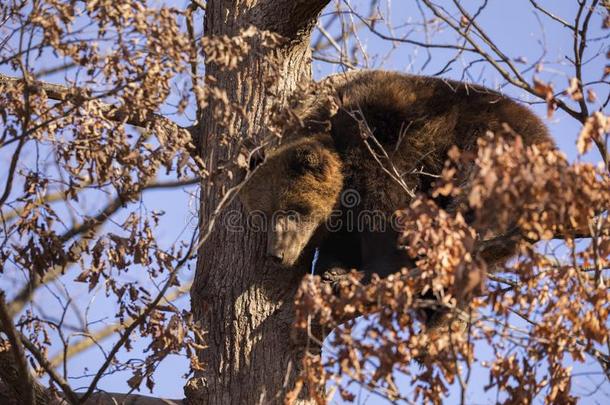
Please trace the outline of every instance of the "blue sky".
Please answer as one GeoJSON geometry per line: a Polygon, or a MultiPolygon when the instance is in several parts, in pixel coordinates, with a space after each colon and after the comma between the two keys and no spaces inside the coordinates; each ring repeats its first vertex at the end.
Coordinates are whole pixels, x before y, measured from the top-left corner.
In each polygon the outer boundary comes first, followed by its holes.
{"type": "MultiPolygon", "coordinates": [[[[535,74],[545,81],[554,83],[556,91],[566,88],[573,73],[566,58],[572,51],[572,33],[564,27],[533,11],[528,0],[491,0],[478,20],[499,47],[512,58],[523,58],[530,63],[542,57],[542,71],[537,73],[530,71],[524,75],[531,80],[535,74]]],[[[360,56],[359,61],[364,67],[396,70],[417,74],[431,75],[439,71],[453,55],[454,51],[432,50],[430,62],[425,50],[404,43],[396,46],[371,34],[365,27],[357,33],[361,44],[370,56],[368,63],[360,56]]],[[[148,191],[141,200],[146,209],[164,211],[159,227],[159,235],[161,242],[169,245],[180,239],[187,239],[196,223],[197,187],[189,187],[182,190],[164,191],[148,191]]],[[[497,72],[486,63],[478,63],[463,77],[464,66],[473,60],[467,55],[458,60],[442,77],[472,81],[499,89],[512,97],[528,102],[534,101],[533,97],[511,86],[501,87],[503,82],[497,72]]],[[[574,119],[559,111],[550,119],[546,119],[546,105],[535,104],[531,107],[544,119],[559,146],[572,160],[576,159],[575,144],[580,126],[574,119]]],[[[155,375],[156,385],[154,395],[172,398],[181,397],[184,383],[182,376],[187,370],[186,358],[171,355],[158,369],[155,375]]],[[[382,12],[388,17],[388,10],[394,25],[398,26],[407,21],[418,21],[421,17],[414,1],[410,0],[380,2],[382,12]]],[[[609,41],[602,39],[593,43],[587,54],[592,57],[601,50],[602,54],[585,65],[583,75],[598,81],[606,61],[605,50],[609,41]]],[[[95,370],[103,360],[98,349],[92,349],[70,360],[71,376],[81,375],[86,369],[95,370]]],[[[113,322],[114,310],[110,311],[100,291],[91,303],[91,317],[100,319],[99,325],[113,322]]],[[[541,0],[540,4],[549,8],[557,15],[569,19],[575,15],[577,4],[572,0],[541,0]]],[[[100,384],[101,389],[117,392],[127,391],[128,373],[118,373],[105,377],[100,384]]],[[[335,65],[316,61],[313,68],[314,78],[319,79],[341,70],[335,65]]],[[[51,286],[49,290],[39,293],[38,300],[45,303],[45,310],[52,312],[59,309],[50,293],[56,286],[51,286]]],[[[474,387],[469,394],[469,403],[494,403],[494,397],[488,398],[480,388],[474,387]]],[[[69,282],[66,286],[82,300],[90,299],[85,286],[69,282]]],[[[456,35],[446,30],[433,36],[434,42],[456,43],[456,35]]],[[[136,339],[133,352],[118,355],[123,360],[136,356],[148,343],[136,339]]],[[[606,33],[601,30],[601,17],[596,15],[591,28],[591,37],[603,37],[606,33]]],[[[381,404],[385,401],[361,392],[357,403],[381,404]]],[[[598,96],[603,100],[610,88],[606,83],[594,86],[598,96]]],[[[604,403],[605,396],[601,390],[597,396],[583,399],[582,403],[604,403]]],[[[46,55],[36,63],[54,65],[58,61],[50,55],[46,55]]],[[[360,10],[368,10],[368,1],[352,1],[352,5],[360,10]]],[[[487,376],[479,370],[473,381],[487,381],[487,376]]],[[[180,307],[189,308],[188,297],[183,297],[178,303],[180,307]]],[[[593,152],[584,159],[598,161],[600,157],[593,152]]],[[[191,278],[194,270],[185,270],[183,280],[191,278]]],[[[407,26],[394,31],[399,36],[411,28],[407,26]]],[[[415,31],[410,38],[422,39],[424,34],[415,31]]],[[[62,82],[62,76],[49,77],[49,81],[62,82]]],[[[101,345],[107,348],[114,342],[112,338],[101,345]]],[[[12,283],[4,279],[0,284],[9,288],[12,283]]],[[[183,123],[189,123],[187,117],[176,117],[183,123]]],[[[71,381],[75,387],[79,386],[81,379],[71,381]]],[[[480,2],[465,2],[475,8],[480,2]]],[[[607,383],[603,388],[606,394],[610,393],[607,383]]],[[[586,371],[589,366],[575,365],[586,371]]],[[[484,347],[479,349],[482,356],[486,353],[484,347]]],[[[7,72],[6,67],[0,65],[0,71],[7,72]]],[[[440,4],[449,5],[450,1],[441,1],[440,4]]],[[[89,378],[82,378],[84,387],[89,378]]]]}

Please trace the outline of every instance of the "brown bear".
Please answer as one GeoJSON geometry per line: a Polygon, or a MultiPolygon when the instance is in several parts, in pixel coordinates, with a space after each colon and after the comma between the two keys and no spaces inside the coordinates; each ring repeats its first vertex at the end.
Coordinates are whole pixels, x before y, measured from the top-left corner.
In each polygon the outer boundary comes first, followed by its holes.
{"type": "MultiPolygon", "coordinates": [[[[313,248],[320,250],[314,271],[332,281],[352,268],[363,272],[367,278],[374,272],[383,277],[413,265],[412,259],[397,247],[397,230],[390,226],[392,215],[396,210],[407,207],[415,194],[429,192],[442,169],[448,152],[454,145],[463,150],[475,150],[478,138],[489,132],[499,132],[507,125],[522,137],[525,145],[551,142],[545,125],[529,109],[494,91],[483,87],[449,80],[382,71],[361,71],[327,78],[335,108],[316,99],[297,108],[298,125],[286,125],[281,145],[267,154],[265,161],[251,176],[240,192],[240,198],[249,212],[257,211],[267,218],[268,234],[267,254],[284,266],[292,266],[301,261],[310,262],[313,248]]],[[[515,245],[497,247],[497,252],[486,255],[496,262],[506,260],[514,253],[515,245]]],[[[449,210],[456,202],[446,199],[437,202],[449,210]]],[[[471,173],[461,173],[466,182],[471,173]]]]}

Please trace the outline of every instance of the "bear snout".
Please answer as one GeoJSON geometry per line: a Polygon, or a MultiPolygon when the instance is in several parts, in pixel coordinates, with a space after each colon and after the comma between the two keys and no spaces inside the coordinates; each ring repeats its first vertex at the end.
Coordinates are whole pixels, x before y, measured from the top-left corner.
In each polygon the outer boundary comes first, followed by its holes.
{"type": "Polygon", "coordinates": [[[307,222],[300,221],[296,218],[288,216],[278,216],[274,218],[273,227],[267,235],[267,255],[279,264],[285,267],[291,267],[297,262],[302,252],[312,235],[316,224],[307,222]]]}
{"type": "Polygon", "coordinates": [[[266,255],[278,264],[287,267],[292,266],[298,257],[300,251],[296,245],[295,247],[294,232],[283,230],[279,232],[277,230],[274,232],[269,232],[267,236],[267,248],[266,255]]]}
{"type": "Polygon", "coordinates": [[[284,256],[284,252],[276,249],[270,248],[268,246],[267,252],[267,256],[271,258],[275,262],[278,264],[281,264],[283,260],[284,256]]]}

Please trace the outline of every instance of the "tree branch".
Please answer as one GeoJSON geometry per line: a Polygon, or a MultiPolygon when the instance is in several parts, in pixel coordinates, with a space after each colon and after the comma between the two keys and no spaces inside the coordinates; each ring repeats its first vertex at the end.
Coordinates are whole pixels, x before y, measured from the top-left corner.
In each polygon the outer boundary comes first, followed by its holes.
{"type": "MultiPolygon", "coordinates": [[[[53,267],[51,270],[46,272],[42,279],[38,274],[33,274],[32,278],[28,284],[19,291],[8,306],[8,311],[11,318],[17,315],[30,300],[34,293],[40,286],[52,281],[61,275],[67,263],[53,267]]],[[[122,205],[122,197],[118,197],[108,204],[97,216],[90,218],[83,223],[67,231],[60,236],[60,240],[64,242],[74,237],[97,229],[109,218],[120,209],[122,205]]],[[[197,184],[201,181],[199,177],[191,179],[153,183],[143,187],[140,192],[148,190],[172,188],[197,184]]],[[[55,201],[64,198],[66,193],[60,192],[55,194],[45,202],[55,201]]],[[[84,241],[74,246],[78,251],[72,256],[79,257],[79,251],[83,251],[86,241],[84,241]]],[[[18,215],[18,209],[7,214],[8,218],[12,214],[18,215]]]]}
{"type": "MultiPolygon", "coordinates": [[[[170,181],[151,183],[143,187],[142,191],[157,189],[164,189],[175,188],[197,184],[201,182],[201,178],[195,177],[190,179],[170,181]]],[[[48,194],[36,201],[36,204],[57,202],[58,201],[65,201],[68,194],[68,191],[59,191],[51,194],[48,194]]],[[[23,208],[20,207],[2,214],[4,221],[8,222],[17,217],[23,212],[23,208]]],[[[82,188],[92,185],[88,181],[82,184],[82,188]]]]}
{"type": "MultiPolygon", "coordinates": [[[[63,234],[60,239],[63,242],[67,241],[76,235],[84,233],[92,229],[99,224],[103,222],[120,209],[127,201],[128,195],[118,195],[115,199],[110,202],[99,214],[84,221],[83,223],[76,226],[63,234]]],[[[142,187],[139,191],[135,191],[136,195],[147,189],[179,187],[185,185],[198,183],[200,179],[191,179],[185,182],[177,181],[168,182],[165,186],[161,183],[157,183],[147,186],[142,187]]]]}
{"type": "Polygon", "coordinates": [[[453,49],[462,52],[466,52],[479,53],[477,49],[459,45],[451,44],[436,44],[413,40],[406,37],[397,37],[385,34],[378,30],[362,16],[354,11],[348,3],[347,5],[350,11],[357,18],[366,26],[369,31],[381,39],[394,42],[404,43],[425,48],[453,49]]]}
{"type": "MultiPolygon", "coordinates": [[[[589,345],[585,342],[580,339],[576,339],[576,343],[583,348],[584,351],[591,356],[594,357],[601,367],[605,374],[609,382],[610,380],[610,355],[604,353],[600,351],[594,347],[589,347],[589,345]]],[[[516,310],[509,308],[510,312],[516,315],[531,325],[535,327],[540,327],[537,323],[533,321],[526,315],[516,310]]]]}
{"type": "Polygon", "coordinates": [[[574,28],[571,24],[547,10],[542,7],[534,0],[530,0],[530,2],[534,8],[535,8],[540,11],[547,16],[567,28],[571,30],[575,29],[574,28]]]}
{"type": "MultiPolygon", "coordinates": [[[[439,18],[443,21],[451,28],[460,35],[474,48],[475,52],[482,56],[488,63],[492,65],[501,76],[509,83],[539,98],[543,98],[521,75],[516,69],[510,69],[517,73],[514,77],[498,61],[483,49],[479,43],[473,39],[469,33],[461,29],[458,24],[451,20],[448,16],[444,14],[429,0],[422,0],[425,5],[433,12],[435,16],[439,18]]],[[[571,116],[583,124],[586,118],[581,113],[571,108],[564,102],[560,99],[555,99],[557,106],[571,116]]],[[[511,60],[502,53],[498,55],[501,62],[508,64],[511,60]]],[[[488,42],[483,39],[484,42],[488,42]]]]}
{"type": "MultiPolygon", "coordinates": [[[[10,405],[21,405],[23,402],[23,394],[20,388],[22,381],[16,369],[17,363],[11,351],[0,352],[0,403],[10,405]]],[[[50,397],[49,393],[45,387],[33,380],[33,385],[34,395],[37,405],[51,403],[50,397]]]]}
{"type": "Polygon", "coordinates": [[[277,33],[291,40],[299,39],[302,35],[306,35],[310,34],[317,21],[317,17],[322,10],[329,2],[329,0],[266,0],[258,7],[262,12],[258,20],[260,24],[258,28],[269,30],[277,33]]]}
{"type": "MultiPolygon", "coordinates": [[[[122,327],[128,327],[135,321],[135,317],[131,317],[121,325],[117,323],[109,325],[91,334],[83,334],[85,338],[68,347],[67,351],[62,351],[49,360],[50,365],[54,368],[59,366],[63,361],[65,356],[69,358],[74,356],[86,350],[92,346],[120,331],[122,327]]],[[[164,300],[171,303],[172,302],[188,293],[192,284],[192,281],[173,291],[163,298],[164,300]]]]}
{"type": "Polygon", "coordinates": [[[80,403],[76,395],[72,390],[68,383],[58,374],[54,370],[44,356],[32,342],[20,333],[18,331],[20,341],[28,350],[53,381],[60,386],[65,396],[66,396],[70,403],[75,404],[75,405],[80,403]]]}
{"type": "MultiPolygon", "coordinates": [[[[30,81],[26,84],[23,78],[11,77],[0,73],[0,85],[5,84],[11,84],[23,82],[28,86],[31,91],[43,91],[49,99],[57,101],[67,101],[72,104],[78,105],[88,100],[88,98],[82,95],[88,94],[87,90],[74,86],[59,85],[42,81],[30,81]]],[[[119,111],[113,106],[109,104],[102,104],[101,109],[108,120],[117,122],[121,122],[138,127],[146,128],[150,123],[155,121],[160,122],[164,125],[179,131],[187,131],[192,140],[191,143],[195,142],[196,137],[193,137],[191,128],[185,128],[180,126],[168,118],[156,113],[149,112],[142,118],[138,114],[126,115],[124,111],[119,111]]],[[[195,157],[198,150],[196,144],[189,152],[195,157]]]]}
{"type": "MultiPolygon", "coordinates": [[[[31,91],[41,91],[45,92],[48,98],[57,101],[68,101],[74,104],[80,104],[88,99],[82,95],[89,93],[84,89],[73,86],[60,85],[41,81],[32,81],[28,84],[31,91]]],[[[107,104],[102,106],[102,110],[106,111],[108,120],[124,122],[130,125],[141,127],[146,127],[148,123],[154,120],[161,120],[179,128],[184,129],[165,117],[154,113],[150,113],[143,119],[137,116],[126,116],[121,113],[117,113],[113,106],[107,104]]],[[[25,81],[22,78],[12,77],[0,73],[0,84],[8,84],[21,82],[25,81]]]]}
{"type": "MultiPolygon", "coordinates": [[[[27,284],[17,293],[8,306],[8,311],[11,318],[14,318],[24,308],[27,303],[31,301],[32,297],[39,287],[55,280],[61,275],[62,275],[65,268],[70,263],[66,263],[62,265],[57,265],[45,273],[43,278],[36,272],[31,272],[31,278],[27,284]]],[[[84,250],[87,241],[83,239],[79,243],[75,244],[74,257],[80,257],[81,252],[84,250]]]]}
{"type": "Polygon", "coordinates": [[[19,336],[18,332],[15,328],[9,313],[5,300],[5,295],[3,291],[0,291],[0,326],[2,330],[7,336],[16,365],[17,376],[20,388],[17,390],[24,405],[34,405],[35,399],[34,394],[33,379],[28,369],[27,362],[19,336]]]}
{"type": "Polygon", "coordinates": [[[147,320],[150,314],[164,297],[169,288],[175,283],[180,269],[191,258],[192,248],[187,253],[177,264],[170,274],[167,280],[155,298],[134,320],[130,325],[126,327],[122,335],[112,348],[107,357],[104,363],[98,370],[90,384],[86,392],[81,398],[81,402],[86,402],[93,394],[96,389],[100,379],[102,378],[105,372],[112,362],[120,349],[123,348],[129,337],[134,330],[147,320]]]}
{"type": "Polygon", "coordinates": [[[20,155],[22,149],[25,144],[25,138],[20,139],[16,149],[13,154],[8,172],[6,183],[5,187],[4,192],[0,198],[0,206],[2,206],[10,195],[12,189],[12,185],[16,168],[20,155]]]}

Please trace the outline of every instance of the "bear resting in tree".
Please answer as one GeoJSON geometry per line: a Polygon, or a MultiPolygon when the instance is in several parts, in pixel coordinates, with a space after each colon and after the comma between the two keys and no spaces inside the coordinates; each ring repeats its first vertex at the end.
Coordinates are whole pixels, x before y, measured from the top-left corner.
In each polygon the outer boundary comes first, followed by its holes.
{"type": "MultiPolygon", "coordinates": [[[[375,273],[382,277],[413,266],[413,259],[397,247],[398,233],[388,223],[395,210],[407,208],[415,193],[428,193],[442,169],[449,150],[455,145],[461,150],[476,150],[478,138],[490,132],[500,132],[505,124],[521,136],[526,145],[551,142],[546,127],[529,109],[496,92],[483,87],[443,79],[380,71],[363,71],[333,76],[330,80],[335,109],[317,100],[298,110],[299,124],[286,127],[279,147],[267,153],[265,161],[252,175],[240,192],[240,197],[249,212],[258,211],[268,219],[267,254],[288,268],[300,262],[310,264],[314,248],[320,250],[314,272],[333,282],[352,268],[364,273],[365,280],[375,273]],[[368,223],[355,223],[362,212],[384,213],[384,218],[370,215],[368,223]]],[[[498,247],[488,255],[488,267],[507,260],[515,251],[516,243],[498,247]]],[[[448,211],[457,205],[455,201],[441,199],[436,202],[448,211]]],[[[472,174],[466,170],[459,174],[465,183],[472,174]]]]}

